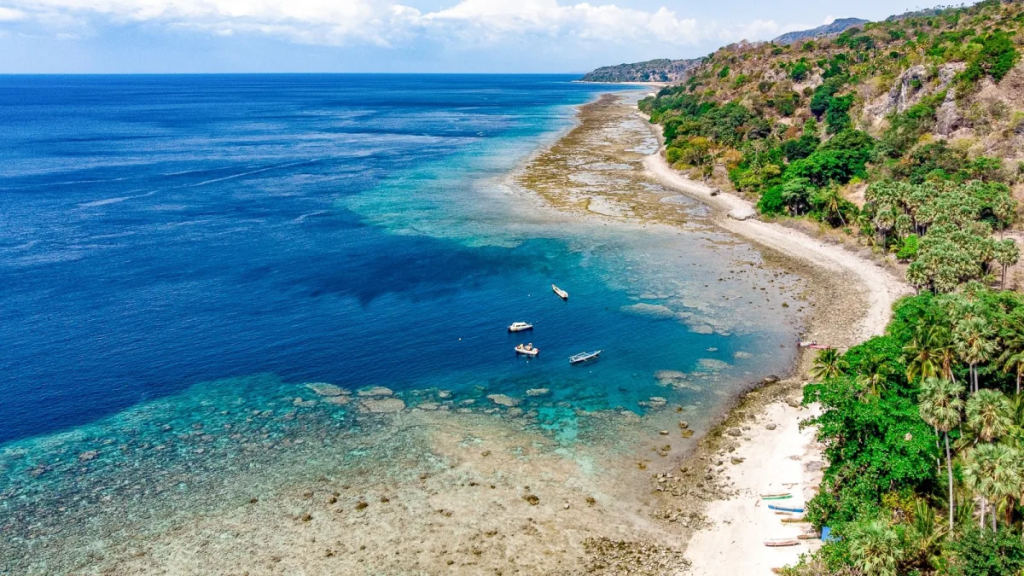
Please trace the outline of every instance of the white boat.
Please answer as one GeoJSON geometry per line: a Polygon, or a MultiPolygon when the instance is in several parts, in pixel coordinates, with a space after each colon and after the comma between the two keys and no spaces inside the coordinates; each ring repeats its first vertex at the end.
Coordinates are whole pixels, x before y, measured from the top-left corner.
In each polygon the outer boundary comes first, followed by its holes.
{"type": "Polygon", "coordinates": [[[555,294],[564,300],[568,300],[569,294],[565,291],[556,286],[557,285],[552,284],[552,289],[555,294]]]}
{"type": "Polygon", "coordinates": [[[521,344],[515,347],[515,351],[519,354],[533,357],[539,355],[539,349],[535,348],[532,344],[521,344]]]}
{"type": "Polygon", "coordinates": [[[519,332],[533,329],[533,325],[525,322],[513,322],[508,328],[508,332],[519,332]]]}
{"type": "Polygon", "coordinates": [[[601,354],[602,350],[598,350],[593,352],[584,352],[571,356],[569,359],[570,364],[575,364],[585,362],[590,360],[595,359],[601,354]]]}

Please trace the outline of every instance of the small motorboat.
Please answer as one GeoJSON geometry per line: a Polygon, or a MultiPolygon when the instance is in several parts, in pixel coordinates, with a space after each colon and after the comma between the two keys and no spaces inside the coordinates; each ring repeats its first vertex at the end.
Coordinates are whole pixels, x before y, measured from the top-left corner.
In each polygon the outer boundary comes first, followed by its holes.
{"type": "Polygon", "coordinates": [[[525,331],[533,329],[533,325],[525,322],[513,322],[508,328],[508,332],[518,332],[525,331]]]}
{"type": "Polygon", "coordinates": [[[598,350],[593,352],[584,352],[571,356],[569,359],[570,364],[576,364],[584,362],[595,359],[601,354],[602,350],[598,350]]]}
{"type": "Polygon", "coordinates": [[[556,286],[557,285],[552,284],[552,289],[555,294],[563,300],[568,300],[569,294],[565,291],[556,286]]]}
{"type": "Polygon", "coordinates": [[[522,355],[531,356],[537,356],[539,353],[539,349],[535,348],[532,344],[521,344],[516,346],[515,350],[518,354],[522,355]]]}
{"type": "Polygon", "coordinates": [[[785,512],[798,513],[803,513],[805,509],[796,507],[789,507],[773,505],[767,505],[770,510],[785,512]]]}

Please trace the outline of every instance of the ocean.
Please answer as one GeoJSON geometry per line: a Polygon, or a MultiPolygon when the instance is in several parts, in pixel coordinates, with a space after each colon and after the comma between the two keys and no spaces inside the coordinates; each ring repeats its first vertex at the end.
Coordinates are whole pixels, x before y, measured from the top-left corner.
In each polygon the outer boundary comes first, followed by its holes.
{"type": "MultiPolygon", "coordinates": [[[[515,167],[573,126],[575,107],[619,87],[575,83],[572,76],[213,75],[209,76],[0,76],[0,368],[0,510],[8,513],[0,526],[22,542],[49,497],[143,491],[185,470],[225,475],[224,454],[241,470],[246,453],[232,448],[256,413],[305,409],[318,398],[304,384],[328,382],[349,390],[385,385],[411,409],[440,389],[466,410],[496,410],[486,396],[500,394],[520,399],[536,425],[569,446],[578,441],[576,415],[582,412],[649,410],[651,397],[714,408],[765,374],[789,370],[798,326],[791,309],[746,309],[751,280],[738,269],[760,261],[759,253],[705,226],[696,232],[581,219],[552,212],[509,182],[515,167]],[[198,427],[232,433],[202,435],[209,449],[176,449],[160,434],[198,427]],[[571,367],[570,354],[603,349],[599,361],[571,367]],[[542,351],[535,359],[518,358],[512,347],[527,340],[542,351]],[[535,323],[534,331],[512,336],[505,329],[514,320],[535,323]],[[571,293],[566,303],[551,293],[552,282],[571,293]],[[548,389],[550,394],[533,401],[527,389],[548,389]]],[[[356,421],[354,404],[331,406],[302,432],[314,433],[315,422],[346,429],[356,421]]],[[[291,419],[250,429],[261,437],[288,437],[291,419]]],[[[76,496],[80,516],[104,501],[76,496]]]]}

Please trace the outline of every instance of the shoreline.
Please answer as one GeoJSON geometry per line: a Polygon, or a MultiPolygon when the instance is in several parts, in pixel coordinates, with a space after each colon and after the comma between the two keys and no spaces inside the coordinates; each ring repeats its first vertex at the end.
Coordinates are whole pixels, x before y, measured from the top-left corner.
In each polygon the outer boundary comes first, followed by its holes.
{"type": "MultiPolygon", "coordinates": [[[[705,501],[696,514],[703,519],[681,543],[692,574],[770,574],[772,569],[797,562],[800,555],[820,544],[813,540],[797,547],[771,548],[762,545],[766,539],[797,537],[802,528],[796,524],[785,525],[761,501],[761,493],[787,491],[793,494],[792,504],[803,503],[816,493],[824,463],[812,429],[801,430],[798,423],[810,415],[812,408],[801,408],[802,391],[814,355],[800,352],[789,379],[769,379],[726,404],[721,418],[677,465],[683,483],[710,487],[697,497],[705,501]]],[[[629,112],[643,121],[658,140],[657,150],[643,158],[644,173],[653,181],[709,208],[714,225],[738,238],[762,249],[765,256],[778,260],[782,267],[807,279],[813,307],[807,323],[805,338],[839,348],[847,348],[885,331],[894,301],[913,292],[907,284],[877,263],[836,244],[831,244],[781,224],[758,220],[756,210],[748,201],[727,192],[712,193],[712,189],[673,170],[666,162],[660,130],[633,106],[629,112]]],[[[631,197],[625,210],[608,210],[605,198],[595,210],[593,199],[533,189],[523,184],[556,209],[581,213],[594,218],[642,218],[644,223],[686,227],[653,203],[665,200],[631,197]]],[[[608,97],[621,101],[624,93],[603,96],[579,108],[579,121],[573,131],[584,130],[592,115],[609,106],[608,97]]],[[[692,498],[693,491],[673,492],[667,506],[682,505],[677,497],[692,498]]],[[[663,491],[664,478],[655,479],[654,491],[663,491]]]]}

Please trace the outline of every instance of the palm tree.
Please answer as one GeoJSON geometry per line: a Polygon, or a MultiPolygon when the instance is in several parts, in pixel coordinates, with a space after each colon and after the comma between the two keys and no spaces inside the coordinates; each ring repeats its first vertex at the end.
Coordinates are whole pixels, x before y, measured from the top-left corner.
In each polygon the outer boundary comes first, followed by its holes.
{"type": "Polygon", "coordinates": [[[1004,366],[1004,371],[1007,373],[1014,372],[1016,377],[1016,393],[1020,395],[1022,377],[1024,377],[1024,349],[1021,350],[1007,356],[1004,366]]]}
{"type": "Polygon", "coordinates": [[[877,398],[885,388],[886,383],[891,371],[890,367],[886,364],[887,357],[876,355],[872,355],[865,359],[858,368],[857,382],[866,394],[877,398]]]}
{"type": "Polygon", "coordinates": [[[841,354],[835,348],[827,348],[819,352],[813,362],[813,365],[810,371],[811,376],[817,379],[826,380],[837,377],[843,374],[848,367],[847,363],[841,354]]]}
{"type": "Polygon", "coordinates": [[[993,330],[983,317],[972,317],[958,322],[954,331],[954,345],[959,356],[969,364],[972,388],[972,392],[977,392],[979,388],[978,384],[977,365],[987,361],[995,349],[995,343],[991,340],[993,330]]]}
{"type": "Polygon", "coordinates": [[[985,389],[979,391],[967,401],[967,424],[979,440],[983,442],[991,442],[1007,435],[1013,425],[1012,412],[1010,402],[1006,395],[996,390],[985,389]]]}
{"type": "Polygon", "coordinates": [[[837,187],[828,187],[819,191],[815,200],[817,204],[821,207],[823,219],[834,226],[836,221],[840,222],[842,226],[848,225],[843,215],[844,201],[837,187]]]}
{"type": "Polygon", "coordinates": [[[1008,315],[1008,327],[1001,335],[1003,353],[998,360],[1003,366],[1004,373],[1015,373],[1016,379],[1016,393],[1020,395],[1021,382],[1024,377],[1024,330],[1019,328],[1024,322],[1023,315],[1015,312],[1008,315]]]}
{"type": "Polygon", "coordinates": [[[951,455],[948,431],[960,425],[961,421],[961,412],[964,408],[964,403],[961,397],[964,391],[963,385],[946,380],[933,377],[929,377],[923,382],[920,397],[921,404],[920,409],[922,418],[930,425],[944,435],[947,464],[949,499],[949,520],[950,530],[953,530],[954,512],[953,475],[951,461],[951,455]]]}
{"type": "Polygon", "coordinates": [[[1008,267],[1015,264],[1019,261],[1021,254],[1013,239],[1005,239],[995,243],[993,247],[993,254],[994,258],[1001,266],[1001,289],[1005,289],[1006,274],[1008,267]]]}
{"type": "Polygon", "coordinates": [[[1005,435],[1011,430],[1012,424],[1010,400],[1001,392],[987,389],[978,391],[967,400],[966,407],[967,424],[978,440],[985,442],[991,442],[1005,435]]]}
{"type": "MultiPolygon", "coordinates": [[[[981,529],[985,528],[985,518],[989,503],[995,504],[1013,494],[1019,486],[1018,455],[1016,450],[1001,444],[981,444],[972,450],[963,469],[964,482],[982,501],[979,523],[981,529]]],[[[996,520],[993,516],[992,525],[994,531],[996,528],[996,520]]]]}
{"type": "Polygon", "coordinates": [[[897,576],[897,565],[900,555],[900,544],[898,535],[883,520],[875,520],[855,527],[850,535],[849,553],[856,567],[868,576],[897,576]]]}
{"type": "Polygon", "coordinates": [[[915,330],[914,337],[903,349],[907,354],[907,379],[911,382],[937,376],[939,371],[945,367],[940,364],[940,353],[943,347],[946,347],[947,334],[943,327],[922,322],[915,330]]]}

